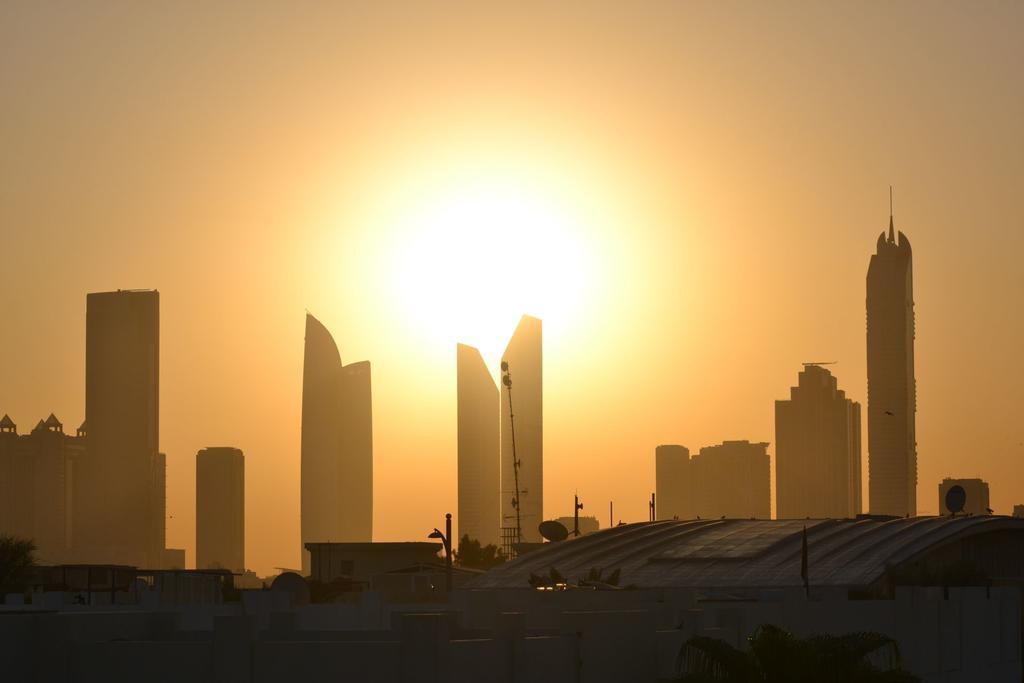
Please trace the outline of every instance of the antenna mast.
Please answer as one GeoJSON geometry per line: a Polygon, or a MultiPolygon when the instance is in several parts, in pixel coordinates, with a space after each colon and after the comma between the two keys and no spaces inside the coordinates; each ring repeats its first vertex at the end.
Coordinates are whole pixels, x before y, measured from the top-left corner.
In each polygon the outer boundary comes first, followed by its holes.
{"type": "Polygon", "coordinates": [[[517,457],[515,440],[514,417],[512,398],[512,384],[508,361],[502,361],[501,368],[503,374],[502,379],[502,383],[506,387],[508,395],[511,432],[511,438],[515,492],[512,501],[512,505],[516,513],[516,533],[517,543],[522,543],[521,530],[520,491],[519,487],[518,474],[520,463],[517,457]]]}

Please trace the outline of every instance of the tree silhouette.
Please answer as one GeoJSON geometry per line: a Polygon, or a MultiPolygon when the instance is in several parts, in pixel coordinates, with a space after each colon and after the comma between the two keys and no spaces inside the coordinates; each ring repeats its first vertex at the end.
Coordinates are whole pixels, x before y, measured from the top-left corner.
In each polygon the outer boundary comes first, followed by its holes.
{"type": "Polygon", "coordinates": [[[35,544],[33,540],[7,535],[0,535],[0,594],[24,592],[29,586],[35,564],[35,544]]]}
{"type": "Polygon", "coordinates": [[[817,635],[802,639],[775,625],[761,625],[749,639],[749,650],[741,651],[721,640],[702,636],[690,637],[681,648],[678,660],[682,675],[679,683],[709,683],[714,682],[737,683],[912,683],[921,679],[901,668],[898,647],[894,640],[880,633],[860,632],[841,635],[817,635]]]}
{"type": "Polygon", "coordinates": [[[500,550],[493,544],[482,546],[478,540],[472,539],[465,533],[459,540],[458,548],[455,554],[455,558],[458,564],[463,567],[486,570],[503,563],[505,559],[500,550]]]}

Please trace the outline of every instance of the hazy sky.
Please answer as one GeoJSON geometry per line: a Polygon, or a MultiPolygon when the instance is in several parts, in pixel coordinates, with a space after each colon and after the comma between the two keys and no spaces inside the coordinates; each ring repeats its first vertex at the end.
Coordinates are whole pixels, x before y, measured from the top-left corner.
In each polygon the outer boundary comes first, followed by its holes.
{"type": "Polygon", "coordinates": [[[207,445],[237,445],[247,456],[247,563],[260,572],[298,564],[299,431],[304,310],[310,310],[332,330],[344,360],[373,362],[376,540],[420,540],[455,507],[455,342],[478,345],[493,367],[523,311],[545,318],[545,511],[549,517],[571,514],[574,489],[604,527],[611,498],[619,520],[646,519],[655,445],[680,442],[694,449],[726,439],[774,440],[774,399],[786,398],[803,361],[827,361],[850,397],[865,401],[865,274],[877,235],[888,225],[888,186],[894,184],[896,224],[913,242],[916,303],[920,511],[937,512],[937,482],[944,476],[985,477],[998,513],[1024,500],[1024,325],[1022,321],[1024,222],[1024,3],[624,3],[316,3],[48,3],[7,1],[0,7],[0,405],[25,431],[52,410],[72,429],[84,418],[85,294],[119,288],[158,288],[162,304],[161,446],[168,455],[168,544],[194,553],[194,453],[207,445]]]}

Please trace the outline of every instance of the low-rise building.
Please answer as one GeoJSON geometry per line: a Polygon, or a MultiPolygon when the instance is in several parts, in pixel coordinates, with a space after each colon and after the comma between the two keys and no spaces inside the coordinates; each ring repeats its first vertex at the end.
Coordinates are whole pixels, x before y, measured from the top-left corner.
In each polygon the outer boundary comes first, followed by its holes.
{"type": "Polygon", "coordinates": [[[946,478],[941,481],[938,488],[938,509],[940,515],[949,514],[953,512],[980,515],[991,514],[989,488],[989,483],[979,478],[960,479],[946,478]],[[947,506],[947,495],[954,486],[960,486],[964,493],[963,505],[961,510],[949,510],[947,506]]]}

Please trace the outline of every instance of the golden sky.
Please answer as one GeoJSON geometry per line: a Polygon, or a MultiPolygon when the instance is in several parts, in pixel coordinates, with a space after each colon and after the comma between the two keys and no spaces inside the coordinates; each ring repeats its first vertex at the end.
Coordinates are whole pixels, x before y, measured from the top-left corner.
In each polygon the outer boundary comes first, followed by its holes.
{"type": "Polygon", "coordinates": [[[937,482],[946,475],[989,479],[997,513],[1024,501],[1023,269],[1024,225],[1024,3],[803,3],[359,3],[37,3],[16,1],[0,4],[0,401],[24,431],[52,410],[72,429],[84,416],[85,293],[120,288],[158,288],[162,307],[161,446],[168,455],[168,545],[193,549],[194,540],[194,456],[202,446],[234,445],[247,455],[247,563],[259,572],[298,564],[299,431],[304,310],[310,310],[332,330],[345,363],[367,359],[373,363],[376,539],[420,539],[455,508],[455,342],[477,345],[494,366],[521,313],[538,314],[545,323],[545,512],[570,515],[574,489],[605,526],[610,499],[620,520],[645,519],[656,444],[676,442],[695,449],[726,439],[774,440],[773,400],[786,397],[803,361],[839,361],[831,368],[853,400],[865,401],[865,274],[875,240],[888,223],[888,185],[895,185],[896,224],[913,242],[917,323],[919,502],[921,513],[937,512],[937,482]]]}

